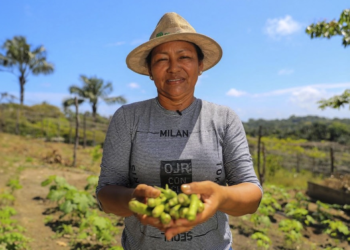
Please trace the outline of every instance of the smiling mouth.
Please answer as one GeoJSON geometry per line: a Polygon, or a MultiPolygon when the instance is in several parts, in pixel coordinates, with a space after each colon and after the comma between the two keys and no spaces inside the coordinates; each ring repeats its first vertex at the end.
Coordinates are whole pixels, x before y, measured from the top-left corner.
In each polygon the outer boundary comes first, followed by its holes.
{"type": "Polygon", "coordinates": [[[169,83],[178,83],[183,81],[185,79],[181,78],[176,78],[178,79],[170,79],[166,81],[169,83]]]}

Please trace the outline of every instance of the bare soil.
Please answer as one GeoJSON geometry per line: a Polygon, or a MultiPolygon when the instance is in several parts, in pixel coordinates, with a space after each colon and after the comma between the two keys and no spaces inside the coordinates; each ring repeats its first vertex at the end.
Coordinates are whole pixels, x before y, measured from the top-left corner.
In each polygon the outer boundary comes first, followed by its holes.
{"type": "MultiPolygon", "coordinates": [[[[13,206],[17,210],[18,214],[14,216],[26,230],[25,235],[33,240],[29,244],[32,250],[72,250],[73,248],[69,244],[69,238],[62,237],[57,238],[53,229],[44,223],[45,218],[50,210],[56,205],[45,199],[49,191],[48,187],[42,187],[40,183],[52,175],[62,176],[71,184],[83,189],[86,184],[86,178],[92,174],[91,170],[87,171],[58,164],[50,164],[43,162],[43,156],[54,149],[64,153],[62,144],[46,144],[42,142],[21,139],[21,138],[0,133],[0,158],[2,159],[0,165],[0,192],[6,188],[6,184],[8,180],[15,177],[19,179],[22,188],[14,192],[16,200],[13,206]],[[37,152],[39,150],[43,151],[41,153],[37,152]]],[[[291,246],[287,246],[282,235],[278,229],[278,224],[282,219],[286,219],[285,215],[277,213],[272,218],[272,224],[270,230],[270,238],[272,241],[272,249],[280,250],[285,249],[300,249],[302,250],[323,249],[331,245],[350,249],[350,245],[346,242],[342,241],[337,241],[324,234],[320,228],[307,227],[303,232],[303,237],[300,242],[291,246]]],[[[251,222],[238,218],[230,217],[230,224],[233,235],[233,248],[236,250],[249,250],[262,249],[257,247],[256,242],[250,238],[254,228],[251,222]]],[[[87,156],[79,155],[81,164],[86,166],[90,164],[90,160],[83,161],[87,156]]],[[[339,216],[349,223],[349,218],[344,214],[339,216]]],[[[123,225],[117,225],[122,232],[123,225]]],[[[64,157],[69,162],[69,156],[64,155],[64,157]]]]}
{"type": "Polygon", "coordinates": [[[49,226],[45,226],[44,220],[46,216],[45,213],[55,206],[44,198],[48,195],[48,187],[41,187],[41,182],[51,175],[63,176],[68,182],[82,188],[88,175],[82,171],[72,171],[61,169],[52,169],[45,167],[47,168],[29,168],[22,171],[20,175],[20,183],[23,187],[23,188],[15,192],[16,201],[14,207],[18,213],[15,217],[27,231],[27,236],[34,240],[29,244],[32,249],[69,250],[69,239],[63,238],[56,239],[55,234],[49,226]]]}

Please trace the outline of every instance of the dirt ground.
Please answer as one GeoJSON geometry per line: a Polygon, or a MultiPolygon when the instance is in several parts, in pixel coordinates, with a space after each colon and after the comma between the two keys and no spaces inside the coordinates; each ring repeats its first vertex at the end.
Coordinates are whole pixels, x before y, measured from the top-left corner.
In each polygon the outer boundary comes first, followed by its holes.
{"type": "MultiPolygon", "coordinates": [[[[45,199],[49,191],[49,187],[41,187],[41,182],[53,175],[61,176],[65,178],[69,184],[82,188],[86,185],[86,178],[92,174],[91,171],[54,164],[47,164],[42,162],[42,157],[46,149],[52,151],[53,147],[60,149],[60,145],[38,143],[37,145],[29,140],[24,140],[17,137],[7,135],[4,140],[4,134],[0,134],[0,192],[4,189],[8,180],[14,177],[18,178],[22,187],[21,189],[14,191],[15,201],[13,207],[17,210],[18,214],[14,216],[26,230],[25,235],[33,240],[29,244],[32,250],[69,250],[73,249],[69,245],[69,238],[60,237],[60,238],[55,237],[55,233],[50,227],[45,225],[44,221],[46,216],[45,212],[54,207],[54,204],[45,199]],[[44,152],[39,154],[38,151],[44,152]]],[[[350,250],[350,245],[346,242],[337,242],[321,232],[316,228],[307,227],[303,232],[303,238],[301,242],[288,249],[312,250],[325,249],[325,247],[330,245],[342,247],[350,250]]],[[[255,241],[250,238],[252,231],[250,222],[236,218],[230,217],[230,224],[233,236],[233,248],[236,250],[253,250],[258,249],[255,241]]],[[[284,245],[283,236],[278,230],[278,222],[286,218],[281,214],[275,214],[273,218],[270,230],[273,245],[270,249],[280,250],[286,249],[284,245]]],[[[90,160],[85,162],[81,160],[81,164],[87,166],[90,160]]],[[[124,226],[119,226],[121,232],[124,226]]],[[[81,155],[80,159],[85,159],[81,155]]]]}
{"type": "MultiPolygon", "coordinates": [[[[69,239],[65,238],[55,238],[55,234],[49,226],[45,226],[44,221],[46,216],[44,212],[55,206],[45,199],[48,192],[48,187],[41,187],[41,182],[51,175],[57,175],[63,177],[71,184],[81,188],[86,184],[86,179],[90,174],[83,171],[66,168],[64,169],[45,167],[41,168],[28,168],[21,171],[19,179],[23,188],[14,192],[16,199],[14,206],[18,213],[15,217],[19,222],[27,230],[26,235],[32,239],[29,245],[34,250],[67,250],[71,249],[69,245],[69,239]]],[[[249,222],[244,222],[232,217],[230,220],[233,236],[233,246],[235,250],[251,250],[258,249],[255,242],[249,238],[249,222]],[[246,223],[246,227],[243,226],[246,223]]],[[[310,242],[316,242],[325,246],[328,244],[329,239],[326,235],[318,233],[315,230],[309,229],[304,232],[304,237],[310,242]]],[[[283,240],[277,229],[278,222],[284,218],[283,215],[277,214],[273,217],[277,220],[270,226],[274,236],[272,239],[275,245],[283,246],[283,240]]],[[[296,245],[294,249],[322,249],[314,245],[303,242],[296,245]]],[[[348,245],[343,242],[338,244],[346,249],[350,249],[348,245]]],[[[3,180],[4,175],[1,175],[1,179],[3,180]]],[[[278,247],[272,249],[282,249],[278,247]]]]}
{"type": "Polygon", "coordinates": [[[41,182],[51,175],[63,176],[69,183],[82,188],[86,180],[89,175],[81,171],[72,171],[59,169],[41,168],[29,168],[22,171],[20,175],[20,183],[23,187],[22,189],[15,191],[15,197],[16,199],[14,207],[18,213],[15,217],[27,231],[26,235],[34,240],[29,244],[31,249],[44,250],[69,250],[70,248],[68,243],[68,239],[63,238],[55,239],[55,234],[52,229],[44,224],[45,215],[45,211],[54,206],[48,201],[44,199],[48,193],[48,187],[41,187],[41,182]]]}

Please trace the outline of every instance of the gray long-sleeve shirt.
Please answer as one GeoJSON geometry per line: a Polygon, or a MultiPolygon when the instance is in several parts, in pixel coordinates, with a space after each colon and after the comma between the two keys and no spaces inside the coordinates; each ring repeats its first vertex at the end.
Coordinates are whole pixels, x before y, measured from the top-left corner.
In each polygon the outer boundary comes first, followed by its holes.
{"type": "MultiPolygon", "coordinates": [[[[191,182],[208,180],[223,185],[234,185],[245,182],[255,183],[262,190],[254,170],[243,125],[237,115],[229,108],[197,99],[186,109],[180,113],[163,109],[156,98],[123,106],[117,110],[112,119],[106,136],[97,193],[102,187],[110,184],[131,187],[135,187],[140,183],[163,187],[167,184],[178,193],[182,184],[191,182]]],[[[166,241],[163,233],[154,227],[142,225],[136,217],[132,216],[126,218],[122,241],[124,249],[229,249],[232,243],[232,238],[227,215],[219,211],[206,222],[197,226],[190,231],[176,236],[170,241],[166,241]]]]}

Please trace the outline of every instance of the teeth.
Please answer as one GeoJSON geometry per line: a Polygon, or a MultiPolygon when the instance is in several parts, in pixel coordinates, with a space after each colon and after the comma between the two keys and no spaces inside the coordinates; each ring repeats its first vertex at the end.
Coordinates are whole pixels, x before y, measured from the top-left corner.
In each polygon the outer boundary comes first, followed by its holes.
{"type": "Polygon", "coordinates": [[[181,79],[174,79],[172,80],[168,80],[171,81],[179,81],[181,79]]]}

